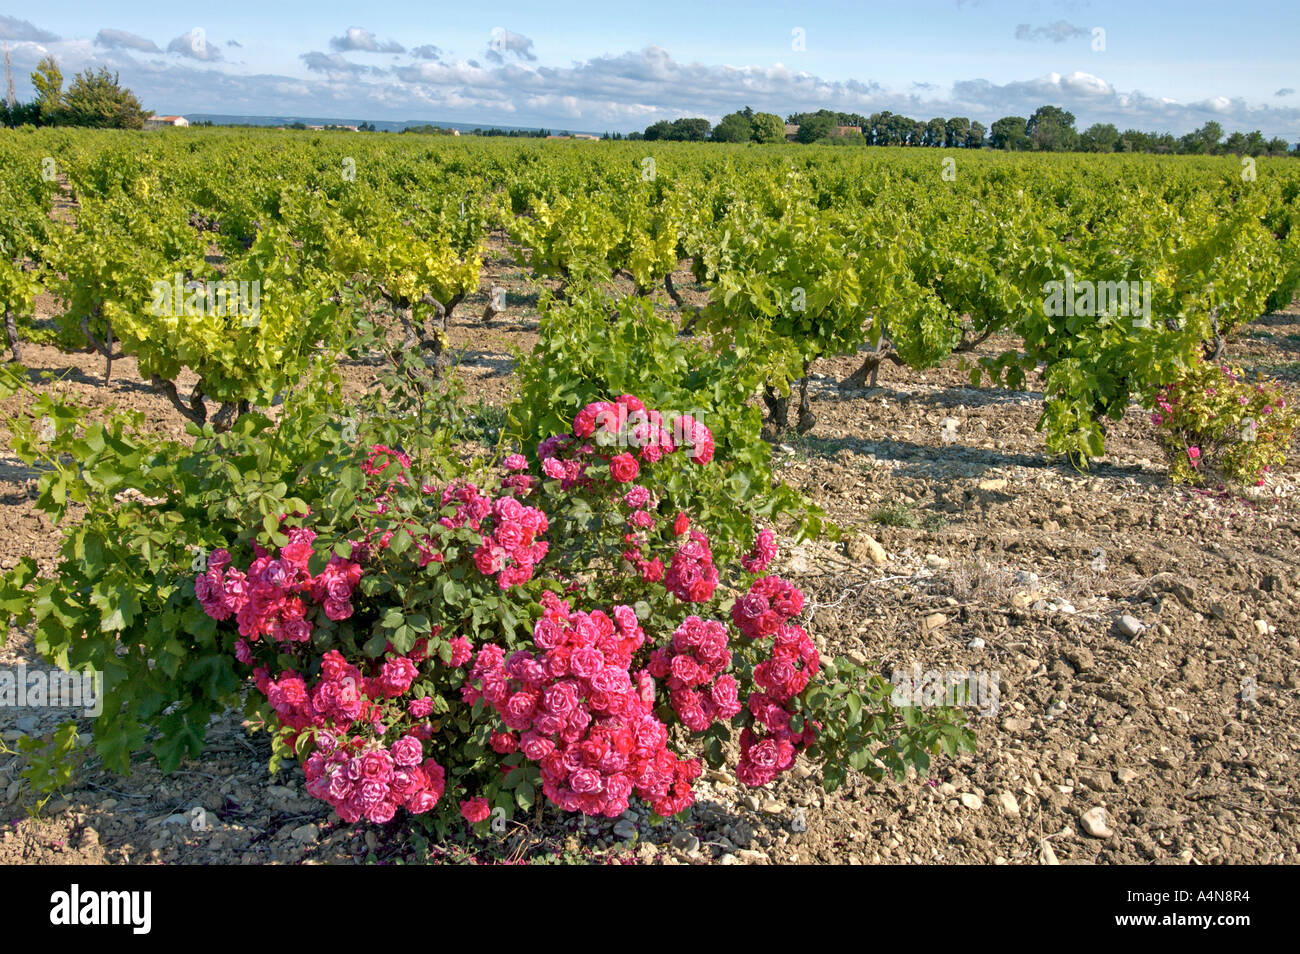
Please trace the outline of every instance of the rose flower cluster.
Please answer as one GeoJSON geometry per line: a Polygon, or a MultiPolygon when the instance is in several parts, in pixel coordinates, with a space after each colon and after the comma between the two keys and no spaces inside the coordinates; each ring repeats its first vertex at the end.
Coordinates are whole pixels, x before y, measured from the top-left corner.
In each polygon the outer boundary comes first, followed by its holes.
{"type": "Polygon", "coordinates": [[[492,744],[498,753],[519,748],[527,758],[539,764],[545,796],[564,810],[616,817],[626,811],[634,791],[664,817],[679,812],[693,802],[691,783],[702,771],[698,760],[683,761],[668,748],[668,729],[654,714],[654,685],[649,673],[628,671],[645,637],[634,611],[628,606],[615,606],[612,619],[600,610],[589,613],[571,611],[569,604],[548,591],[542,596],[543,614],[535,626],[533,640],[541,655],[521,650],[509,655],[492,643],[480,649],[462,696],[469,705],[482,698],[497,712],[508,731],[494,735],[492,744]]]}
{"type": "Polygon", "coordinates": [[[717,621],[705,621],[696,616],[690,616],[677,628],[669,647],[655,649],[650,656],[649,672],[655,678],[665,680],[670,692],[671,705],[685,726],[693,732],[705,732],[715,721],[729,720],[743,709],[738,696],[738,685],[733,675],[723,673],[731,661],[726,625],[717,621]]]}

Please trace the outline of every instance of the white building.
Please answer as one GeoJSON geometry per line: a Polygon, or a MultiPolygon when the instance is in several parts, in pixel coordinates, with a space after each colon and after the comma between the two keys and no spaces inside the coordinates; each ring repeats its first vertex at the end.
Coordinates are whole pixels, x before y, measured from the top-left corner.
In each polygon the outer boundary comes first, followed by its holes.
{"type": "Polygon", "coordinates": [[[154,129],[170,127],[189,127],[188,120],[182,116],[153,116],[146,120],[144,126],[145,129],[154,129]]]}

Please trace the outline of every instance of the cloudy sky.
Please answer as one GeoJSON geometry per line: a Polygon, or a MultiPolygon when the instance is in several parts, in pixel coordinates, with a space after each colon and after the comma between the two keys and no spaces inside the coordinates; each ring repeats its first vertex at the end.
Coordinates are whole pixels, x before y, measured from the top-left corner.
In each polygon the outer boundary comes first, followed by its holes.
{"type": "Polygon", "coordinates": [[[155,112],[314,116],[359,120],[420,120],[631,131],[663,117],[720,115],[743,106],[785,114],[824,106],[864,114],[887,109],[921,119],[963,115],[986,122],[1051,102],[1075,112],[1081,128],[1093,122],[1181,134],[1207,121],[1300,142],[1300,62],[1294,46],[1300,33],[1300,5],[1291,0],[1222,2],[1071,0],[925,0],[774,5],[760,0],[659,0],[631,3],[556,0],[480,3],[233,0],[210,4],[69,1],[0,9],[0,39],[10,47],[19,99],[32,96],[28,74],[42,56],[53,53],[67,76],[88,66],[107,65],[155,112]]]}

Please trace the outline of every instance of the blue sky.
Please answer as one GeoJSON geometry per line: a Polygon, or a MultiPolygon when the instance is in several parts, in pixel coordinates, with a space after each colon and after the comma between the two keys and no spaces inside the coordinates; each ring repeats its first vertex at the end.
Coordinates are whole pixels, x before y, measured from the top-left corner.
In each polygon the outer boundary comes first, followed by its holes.
{"type": "Polygon", "coordinates": [[[824,106],[866,114],[886,108],[918,118],[963,115],[986,122],[1052,102],[1076,113],[1080,128],[1097,121],[1157,131],[1185,132],[1208,120],[1300,141],[1300,6],[1291,2],[1115,3],[1098,0],[919,0],[912,2],[777,4],[670,0],[632,3],[556,2],[539,3],[289,2],[235,0],[221,4],[65,2],[46,7],[0,8],[0,38],[10,46],[19,98],[32,95],[27,75],[41,55],[54,53],[66,73],[101,64],[116,69],[147,106],[161,113],[204,112],[397,120],[417,119],[631,131],[661,118],[700,114],[714,120],[743,104],[784,114],[824,106]]]}

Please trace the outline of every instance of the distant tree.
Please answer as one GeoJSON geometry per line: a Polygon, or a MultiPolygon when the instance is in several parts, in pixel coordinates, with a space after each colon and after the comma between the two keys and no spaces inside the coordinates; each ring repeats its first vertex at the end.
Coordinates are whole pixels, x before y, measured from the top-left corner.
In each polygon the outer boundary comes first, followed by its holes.
{"type": "Polygon", "coordinates": [[[1008,116],[994,122],[990,130],[989,140],[993,148],[1012,150],[1020,150],[1028,147],[1029,141],[1026,132],[1026,120],[1021,117],[1008,116]]]}
{"type": "Polygon", "coordinates": [[[943,145],[947,148],[961,148],[965,146],[970,130],[970,120],[965,117],[956,117],[948,119],[945,123],[944,140],[943,145]]]}
{"type": "Polygon", "coordinates": [[[1122,133],[1118,142],[1117,151],[1126,152],[1154,152],[1155,138],[1153,134],[1130,128],[1122,133]]]}
{"type": "Polygon", "coordinates": [[[837,125],[834,115],[828,111],[820,111],[805,117],[803,122],[799,124],[799,129],[796,135],[796,140],[801,143],[808,144],[828,139],[834,131],[837,125]]]}
{"type": "Polygon", "coordinates": [[[660,120],[648,126],[644,132],[644,139],[651,141],[665,140],[669,139],[672,131],[672,124],[666,120],[660,120]]]}
{"type": "Polygon", "coordinates": [[[740,143],[753,141],[755,129],[752,110],[747,106],[744,111],[739,111],[728,114],[722,118],[712,132],[712,140],[720,142],[740,143]]]}
{"type": "Polygon", "coordinates": [[[1224,152],[1240,155],[1246,153],[1247,149],[1247,137],[1242,133],[1237,131],[1230,134],[1224,144],[1224,152]]]}
{"type": "Polygon", "coordinates": [[[628,134],[627,139],[630,141],[641,141],[647,138],[643,132],[634,131],[628,134]]]}
{"type": "Polygon", "coordinates": [[[970,130],[965,144],[967,148],[982,148],[985,144],[986,129],[983,124],[977,121],[971,121],[970,130]]]}
{"type": "Polygon", "coordinates": [[[1211,120],[1206,122],[1201,128],[1194,133],[1204,145],[1204,152],[1214,153],[1218,151],[1223,134],[1223,129],[1219,123],[1211,120]]]}
{"type": "Polygon", "coordinates": [[[754,140],[760,143],[776,143],[785,141],[785,125],[780,116],[770,113],[760,112],[753,115],[753,134],[754,140]]]}
{"type": "Polygon", "coordinates": [[[946,137],[946,124],[943,118],[937,117],[928,121],[925,125],[921,144],[930,147],[943,147],[946,137]]]}
{"type": "Polygon", "coordinates": [[[1078,148],[1086,152],[1095,152],[1106,153],[1115,151],[1120,138],[1119,130],[1112,123],[1098,123],[1088,127],[1078,138],[1078,148]]]}
{"type": "Polygon", "coordinates": [[[1075,148],[1078,136],[1075,126],[1075,118],[1073,114],[1056,106],[1046,105],[1038,108],[1026,122],[1025,133],[1035,149],[1042,151],[1067,151],[1075,148]]]}
{"type": "Polygon", "coordinates": [[[1268,154],[1272,156],[1285,156],[1288,150],[1288,144],[1286,140],[1280,137],[1276,137],[1269,141],[1267,148],[1268,154]]]}
{"type": "Polygon", "coordinates": [[[61,114],[70,125],[106,128],[141,129],[152,112],[144,111],[134,93],[120,85],[118,73],[112,73],[105,67],[96,71],[86,70],[76,74],[63,100],[64,106],[61,114]]]}
{"type": "Polygon", "coordinates": [[[63,106],[63,75],[53,56],[45,56],[38,64],[35,72],[31,74],[30,79],[37,95],[35,102],[42,114],[52,122],[63,106]]]}
{"type": "Polygon", "coordinates": [[[683,141],[703,141],[708,138],[711,126],[707,120],[702,118],[682,118],[674,121],[672,125],[674,134],[671,138],[683,141]]]}

